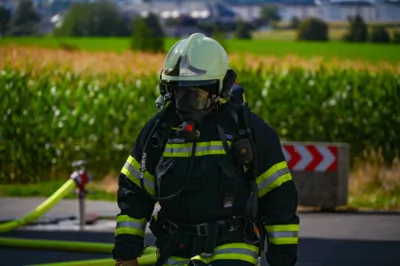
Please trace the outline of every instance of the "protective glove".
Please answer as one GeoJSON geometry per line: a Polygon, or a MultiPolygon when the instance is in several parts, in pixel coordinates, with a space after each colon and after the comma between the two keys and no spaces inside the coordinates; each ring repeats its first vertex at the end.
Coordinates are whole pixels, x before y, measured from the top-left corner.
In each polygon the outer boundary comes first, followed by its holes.
{"type": "Polygon", "coordinates": [[[133,259],[129,260],[118,260],[115,262],[115,266],[139,266],[139,264],[137,260],[138,259],[133,259]]]}

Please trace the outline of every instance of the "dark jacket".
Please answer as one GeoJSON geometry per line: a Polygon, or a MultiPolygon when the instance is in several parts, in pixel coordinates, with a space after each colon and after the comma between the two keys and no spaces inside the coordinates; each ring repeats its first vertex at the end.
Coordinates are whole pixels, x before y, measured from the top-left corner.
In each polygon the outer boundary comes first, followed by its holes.
{"type": "MultiPolygon", "coordinates": [[[[190,162],[192,144],[175,137],[173,128],[166,138],[168,141],[163,150],[147,151],[147,170],[144,181],[146,190],[153,195],[166,196],[175,193],[184,185],[183,192],[176,198],[160,202],[162,215],[177,223],[194,224],[215,220],[223,220],[233,216],[239,216],[243,214],[247,198],[250,191],[248,176],[245,176],[243,168],[237,164],[233,157],[225,152],[217,124],[222,127],[229,145],[238,133],[237,123],[226,110],[226,105],[218,114],[207,117],[199,129],[200,137],[196,144],[196,156],[192,164],[193,169],[189,178],[186,177],[190,162]]],[[[297,204],[297,191],[286,163],[277,133],[257,115],[251,112],[251,121],[257,152],[258,163],[257,179],[259,203],[258,212],[263,219],[268,236],[268,249],[267,258],[270,265],[294,265],[297,259],[297,236],[299,219],[296,214],[297,204]]],[[[117,218],[117,227],[113,254],[115,259],[129,259],[137,257],[143,249],[143,238],[145,225],[150,219],[156,202],[146,196],[140,188],[139,173],[144,143],[160,114],[156,114],[142,129],[128,159],[119,176],[118,204],[121,210],[117,218]]],[[[174,113],[168,117],[168,129],[177,127],[181,122],[174,113]]]]}

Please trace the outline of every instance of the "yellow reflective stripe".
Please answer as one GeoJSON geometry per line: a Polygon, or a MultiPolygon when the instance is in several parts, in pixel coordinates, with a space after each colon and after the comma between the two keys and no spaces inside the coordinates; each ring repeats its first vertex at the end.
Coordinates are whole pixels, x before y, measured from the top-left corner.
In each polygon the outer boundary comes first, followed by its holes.
{"type": "Polygon", "coordinates": [[[204,259],[204,253],[203,253],[190,259],[195,260],[199,260],[204,263],[208,264],[215,260],[227,260],[231,259],[240,260],[255,264],[257,261],[258,253],[258,247],[249,244],[243,243],[232,243],[230,244],[222,245],[215,248],[214,252],[212,256],[204,259]]]}
{"type": "Polygon", "coordinates": [[[297,224],[291,224],[287,225],[271,225],[265,226],[268,236],[269,242],[275,244],[275,245],[294,244],[298,244],[298,237],[299,225],[297,224]]]}
{"type": "Polygon", "coordinates": [[[256,181],[258,188],[258,197],[260,198],[267,194],[267,193],[280,186],[285,182],[286,182],[292,179],[292,177],[287,165],[286,161],[284,161],[274,165],[256,179],[256,181]]]}
{"type": "Polygon", "coordinates": [[[116,219],[116,225],[115,236],[123,234],[137,235],[138,236],[144,237],[145,227],[146,227],[147,219],[145,218],[137,219],[130,217],[127,215],[118,215],[116,219]]]}
{"type": "MultiPolygon", "coordinates": [[[[140,180],[140,165],[134,157],[130,155],[127,160],[121,171],[121,173],[122,173],[128,177],[133,183],[140,187],[141,187],[140,180]]],[[[143,180],[145,188],[150,194],[154,195],[155,193],[155,186],[154,177],[146,171],[144,174],[144,180],[143,180]]]]}
{"type": "Polygon", "coordinates": [[[295,244],[298,244],[298,238],[296,237],[288,237],[286,238],[271,238],[270,237],[269,242],[276,245],[295,244]]]}
{"type": "Polygon", "coordinates": [[[178,257],[172,256],[165,262],[167,263],[163,264],[167,266],[179,265],[183,266],[187,266],[191,259],[178,257]]]}
{"type": "MultiPolygon", "coordinates": [[[[191,157],[192,151],[193,143],[167,143],[165,147],[164,151],[162,155],[164,157],[191,157]]],[[[200,142],[196,144],[195,156],[217,155],[226,154],[222,141],[210,141],[208,142],[200,142]]],[[[227,140],[228,146],[230,146],[231,142],[227,140]]]]}
{"type": "Polygon", "coordinates": [[[122,227],[124,228],[117,228],[115,231],[115,236],[117,236],[123,234],[135,235],[137,236],[144,237],[144,231],[134,228],[128,228],[122,227]]]}
{"type": "Polygon", "coordinates": [[[271,232],[288,231],[299,231],[299,225],[297,224],[289,224],[287,225],[269,225],[265,226],[267,232],[271,232]]]}

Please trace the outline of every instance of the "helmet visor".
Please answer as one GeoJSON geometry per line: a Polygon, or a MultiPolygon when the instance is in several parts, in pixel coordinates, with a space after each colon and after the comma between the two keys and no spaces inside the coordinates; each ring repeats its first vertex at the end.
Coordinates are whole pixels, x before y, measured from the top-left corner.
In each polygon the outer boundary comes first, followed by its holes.
{"type": "Polygon", "coordinates": [[[173,93],[174,93],[177,108],[182,110],[190,108],[197,110],[202,110],[208,107],[210,100],[209,102],[210,93],[205,90],[195,87],[178,87],[176,88],[175,88],[173,93]]]}

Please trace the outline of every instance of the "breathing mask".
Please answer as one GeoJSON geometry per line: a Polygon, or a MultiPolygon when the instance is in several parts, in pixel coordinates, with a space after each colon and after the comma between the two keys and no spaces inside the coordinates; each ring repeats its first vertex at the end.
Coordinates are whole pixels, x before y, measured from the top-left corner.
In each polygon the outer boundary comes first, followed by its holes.
{"type": "Polygon", "coordinates": [[[199,125],[203,122],[204,118],[212,112],[214,108],[212,104],[211,93],[203,89],[196,87],[178,87],[173,90],[178,117],[179,116],[182,122],[182,123],[176,132],[178,136],[188,140],[193,140],[198,138],[200,134],[198,130],[199,125]]]}

